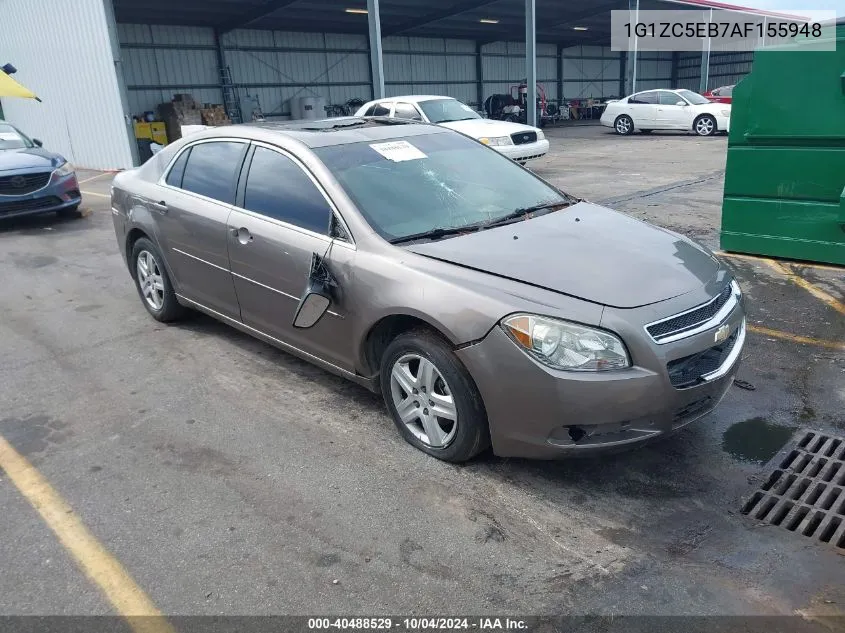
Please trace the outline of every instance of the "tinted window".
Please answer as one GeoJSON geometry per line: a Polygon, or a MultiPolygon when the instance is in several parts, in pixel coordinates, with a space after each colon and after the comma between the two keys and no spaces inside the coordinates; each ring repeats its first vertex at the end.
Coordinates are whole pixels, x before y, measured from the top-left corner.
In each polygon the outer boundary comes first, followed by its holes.
{"type": "Polygon", "coordinates": [[[185,169],[181,188],[196,193],[227,203],[233,203],[235,195],[236,173],[240,166],[241,157],[247,145],[241,143],[221,141],[198,144],[192,147],[185,169]]]}
{"type": "Polygon", "coordinates": [[[653,91],[651,92],[645,92],[634,95],[627,101],[631,104],[654,104],[658,103],[657,93],[653,91]]]}
{"type": "Polygon", "coordinates": [[[374,109],[372,116],[388,116],[390,112],[390,104],[375,104],[374,109]]]}
{"type": "Polygon", "coordinates": [[[397,103],[395,106],[394,117],[416,120],[421,120],[421,117],[419,113],[413,105],[404,103],[397,103]]]}
{"type": "Polygon", "coordinates": [[[675,105],[679,102],[683,102],[683,99],[676,94],[671,92],[665,91],[659,91],[659,103],[662,105],[675,105]]]}
{"type": "Polygon", "coordinates": [[[375,112],[376,104],[372,105],[364,112],[363,116],[373,116],[374,110],[375,112]]]}
{"type": "Polygon", "coordinates": [[[257,146],[252,160],[246,185],[244,199],[244,207],[248,210],[322,234],[327,234],[332,212],[325,198],[302,169],[290,159],[280,153],[257,146]]]}
{"type": "Polygon", "coordinates": [[[190,148],[181,153],[179,157],[173,165],[166,179],[166,184],[176,187],[181,188],[186,163],[191,150],[190,148]]]}

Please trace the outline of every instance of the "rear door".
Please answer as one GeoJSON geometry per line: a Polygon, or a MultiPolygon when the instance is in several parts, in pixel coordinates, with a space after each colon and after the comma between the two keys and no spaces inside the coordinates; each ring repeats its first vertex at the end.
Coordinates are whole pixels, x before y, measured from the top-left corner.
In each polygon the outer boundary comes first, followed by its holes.
{"type": "Polygon", "coordinates": [[[159,241],[180,295],[231,318],[240,319],[239,307],[229,267],[227,247],[227,222],[235,197],[238,174],[248,146],[248,141],[235,139],[201,141],[188,146],[178,155],[161,182],[161,200],[149,201],[148,207],[156,220],[159,241]]]}
{"type": "Polygon", "coordinates": [[[657,112],[658,102],[657,91],[646,91],[631,96],[628,100],[630,114],[637,128],[643,129],[654,129],[657,125],[657,112]]]}
{"type": "Polygon", "coordinates": [[[658,92],[657,122],[659,127],[665,129],[690,129],[692,126],[692,121],[691,110],[688,103],[678,95],[670,91],[662,90],[658,92]],[[678,103],[683,103],[683,105],[678,105],[678,103]]]}
{"type": "MultiPolygon", "coordinates": [[[[347,231],[338,239],[329,238],[336,211],[324,191],[306,168],[291,155],[271,145],[256,143],[244,167],[237,205],[228,220],[230,265],[244,323],[281,341],[344,369],[352,370],[354,351],[350,322],[343,302],[333,302],[327,314],[310,329],[295,329],[292,324],[296,308],[305,288],[313,254],[324,256],[330,270],[339,278],[350,280],[355,250],[347,231]]],[[[339,289],[339,298],[351,291],[348,285],[339,289]]]]}

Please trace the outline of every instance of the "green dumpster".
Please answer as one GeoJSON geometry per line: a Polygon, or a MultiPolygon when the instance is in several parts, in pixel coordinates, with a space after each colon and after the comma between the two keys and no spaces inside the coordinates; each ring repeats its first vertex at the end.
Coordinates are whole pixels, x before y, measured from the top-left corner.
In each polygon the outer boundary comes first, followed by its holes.
{"type": "Polygon", "coordinates": [[[837,50],[828,52],[790,49],[763,49],[755,51],[752,72],[734,88],[725,180],[720,247],[729,251],[845,265],[845,21],[840,21],[836,27],[837,50]]]}

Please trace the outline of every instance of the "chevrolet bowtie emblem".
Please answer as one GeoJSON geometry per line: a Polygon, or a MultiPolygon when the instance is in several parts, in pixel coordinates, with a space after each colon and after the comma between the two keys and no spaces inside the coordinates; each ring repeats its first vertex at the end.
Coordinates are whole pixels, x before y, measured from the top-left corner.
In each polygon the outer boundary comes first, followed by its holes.
{"type": "Polygon", "coordinates": [[[718,328],[715,333],[715,343],[720,343],[724,341],[729,338],[730,332],[730,326],[726,324],[718,328]]]}

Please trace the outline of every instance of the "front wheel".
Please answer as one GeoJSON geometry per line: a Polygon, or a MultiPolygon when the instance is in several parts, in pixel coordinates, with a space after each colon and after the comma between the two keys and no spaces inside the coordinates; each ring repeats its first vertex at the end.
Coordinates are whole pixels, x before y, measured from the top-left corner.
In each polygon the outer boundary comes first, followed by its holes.
{"type": "Polygon", "coordinates": [[[710,115],[702,115],[695,120],[693,128],[696,134],[700,136],[711,136],[716,134],[718,128],[715,118],[710,115]]]}
{"type": "Polygon", "coordinates": [[[381,369],[381,389],[389,412],[404,439],[420,450],[441,460],[452,462],[463,462],[469,460],[487,447],[490,441],[486,415],[481,397],[473,380],[447,343],[435,333],[425,330],[414,330],[400,335],[389,344],[384,354],[381,369]]]}
{"type": "Polygon", "coordinates": [[[634,132],[634,127],[633,120],[627,115],[621,115],[616,118],[614,124],[614,128],[617,133],[621,135],[628,135],[634,132]]]}

